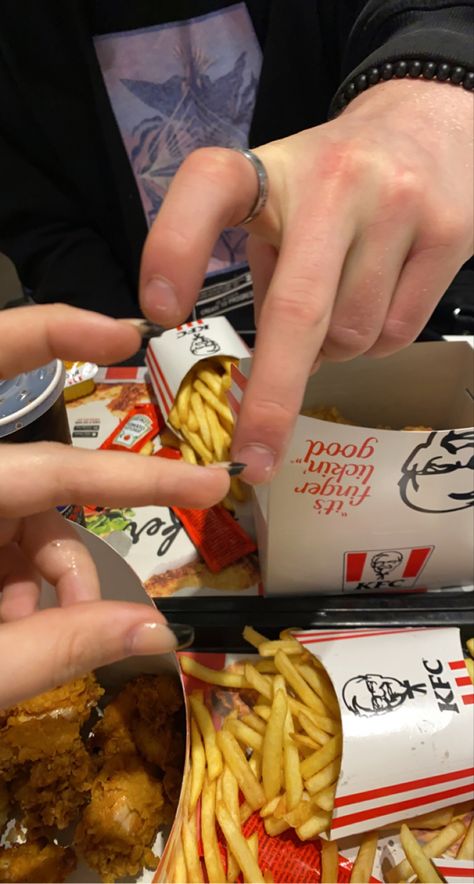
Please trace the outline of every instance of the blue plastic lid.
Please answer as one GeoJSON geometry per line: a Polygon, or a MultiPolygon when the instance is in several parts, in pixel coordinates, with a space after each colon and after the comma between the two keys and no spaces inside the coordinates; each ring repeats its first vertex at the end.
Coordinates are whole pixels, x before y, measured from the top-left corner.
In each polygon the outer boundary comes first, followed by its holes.
{"type": "Polygon", "coordinates": [[[28,425],[36,420],[52,406],[64,389],[65,371],[63,363],[59,360],[53,360],[51,363],[27,373],[23,373],[13,378],[0,382],[0,439],[28,425]]]}

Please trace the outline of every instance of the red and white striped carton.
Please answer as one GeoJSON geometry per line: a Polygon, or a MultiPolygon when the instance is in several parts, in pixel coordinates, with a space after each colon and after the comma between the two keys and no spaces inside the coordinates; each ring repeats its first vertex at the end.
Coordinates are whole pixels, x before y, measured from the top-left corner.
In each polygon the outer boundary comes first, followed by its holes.
{"type": "MultiPolygon", "coordinates": [[[[426,343],[414,345],[386,359],[376,361],[362,357],[345,364],[326,363],[309,379],[302,409],[336,406],[352,425],[299,416],[282,467],[268,489],[255,490],[254,505],[259,547],[263,554],[265,592],[271,594],[330,592],[406,592],[472,586],[472,527],[474,442],[472,381],[473,373],[473,351],[467,343],[426,343]],[[413,431],[377,429],[381,427],[426,427],[413,431]]],[[[228,401],[237,415],[252,361],[244,359],[234,371],[228,401]]]]}
{"type": "Polygon", "coordinates": [[[461,860],[449,858],[438,858],[431,860],[447,884],[471,884],[474,880],[474,860],[461,860]]]}
{"type": "Polygon", "coordinates": [[[320,630],[297,633],[296,638],[322,662],[332,682],[340,705],[343,733],[342,763],[337,787],[331,831],[331,838],[341,838],[364,832],[409,817],[413,817],[474,797],[474,772],[471,735],[474,731],[474,688],[464,662],[459,631],[455,628],[320,630]]]}
{"type": "Polygon", "coordinates": [[[225,317],[212,317],[205,320],[201,319],[185,323],[165,332],[159,337],[150,339],[146,355],[146,363],[154,391],[163,414],[167,419],[173,405],[181,383],[190,369],[199,362],[219,355],[232,357],[239,360],[249,356],[249,350],[225,317]]]}

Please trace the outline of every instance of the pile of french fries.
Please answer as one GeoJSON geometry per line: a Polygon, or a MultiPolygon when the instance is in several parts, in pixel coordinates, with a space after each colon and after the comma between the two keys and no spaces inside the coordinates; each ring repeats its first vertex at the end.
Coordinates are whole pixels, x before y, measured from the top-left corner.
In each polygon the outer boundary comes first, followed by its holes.
{"type": "MultiPolygon", "coordinates": [[[[177,443],[184,460],[190,463],[206,465],[217,462],[224,462],[230,460],[230,449],[234,424],[233,416],[227,401],[226,394],[231,385],[231,367],[237,361],[229,357],[217,356],[200,362],[187,373],[180,386],[173,406],[169,414],[169,422],[182,438],[177,443]]],[[[234,476],[231,480],[231,493],[235,499],[241,501],[246,498],[242,483],[234,476]]]]}
{"type": "MultiPolygon", "coordinates": [[[[249,711],[239,717],[235,710],[224,719],[221,730],[216,730],[201,690],[190,693],[191,727],[191,766],[188,792],[185,799],[181,835],[176,851],[170,880],[180,884],[204,881],[199,849],[199,826],[206,873],[209,883],[235,882],[241,872],[244,881],[256,883],[273,881],[270,870],[259,865],[257,833],[246,839],[242,828],[253,812],[258,812],[268,835],[277,836],[291,827],[302,841],[321,836],[321,882],[336,882],[338,874],[338,844],[325,838],[329,833],[341,761],[342,731],[338,702],[330,680],[321,663],[293,637],[290,630],[283,630],[278,640],[269,640],[251,627],[245,627],[244,638],[258,650],[257,662],[245,662],[235,671],[215,671],[186,656],[180,658],[183,671],[203,682],[245,692],[245,701],[249,711]],[[225,863],[219,850],[218,826],[225,842],[225,863]],[[254,697],[253,706],[248,706],[248,692],[254,697]]],[[[406,858],[386,875],[389,882],[413,881],[434,882],[442,881],[431,861],[462,839],[457,857],[474,859],[474,821],[466,831],[462,816],[471,809],[468,803],[398,823],[401,842],[406,858]],[[420,845],[410,828],[439,830],[428,843],[420,845]]],[[[368,882],[371,877],[380,831],[363,835],[351,875],[350,882],[368,882]]],[[[474,660],[468,660],[468,669],[474,681],[474,660]]],[[[474,657],[474,638],[468,642],[469,653],[474,657]]]]}

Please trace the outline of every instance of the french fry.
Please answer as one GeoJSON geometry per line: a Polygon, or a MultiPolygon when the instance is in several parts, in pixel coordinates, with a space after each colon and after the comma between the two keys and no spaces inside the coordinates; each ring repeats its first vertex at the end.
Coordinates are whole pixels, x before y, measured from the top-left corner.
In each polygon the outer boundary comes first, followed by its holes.
{"type": "Polygon", "coordinates": [[[314,837],[329,829],[331,821],[331,815],[327,813],[323,812],[315,814],[313,814],[309,819],[296,829],[298,837],[303,841],[314,837]]]}
{"type": "Polygon", "coordinates": [[[268,699],[271,702],[273,698],[273,692],[271,682],[263,675],[256,670],[255,667],[248,663],[246,663],[244,667],[244,673],[246,681],[249,686],[253,688],[268,699]]]}
{"type": "Polygon", "coordinates": [[[466,645],[468,651],[470,655],[474,658],[474,637],[467,640],[466,645]]]}
{"type": "Polygon", "coordinates": [[[339,705],[333,688],[328,678],[324,673],[323,670],[319,670],[305,663],[297,663],[297,669],[310,686],[320,698],[323,703],[337,719],[339,716],[339,705]]]}
{"type": "Polygon", "coordinates": [[[267,834],[271,836],[276,836],[280,834],[290,828],[289,824],[283,819],[276,819],[273,817],[267,817],[264,821],[264,827],[267,834]]]}
{"type": "Polygon", "coordinates": [[[243,486],[241,482],[237,477],[233,476],[230,481],[231,492],[236,500],[242,502],[246,500],[246,493],[243,486]]]}
{"type": "Polygon", "coordinates": [[[180,660],[181,667],[185,674],[192,676],[206,683],[218,685],[225,687],[242,688],[246,685],[244,675],[234,672],[229,672],[218,670],[202,665],[191,657],[186,656],[182,656],[180,660]]]}
{"type": "Polygon", "coordinates": [[[465,664],[472,683],[474,684],[474,660],[470,657],[466,657],[465,660],[465,664]]]}
{"type": "Polygon", "coordinates": [[[303,800],[295,808],[284,815],[284,818],[290,826],[296,829],[300,827],[312,817],[318,809],[316,808],[311,800],[303,800]]]}
{"type": "Polygon", "coordinates": [[[193,391],[191,394],[191,406],[198,422],[199,430],[202,440],[208,449],[212,452],[213,445],[211,433],[206,415],[204,409],[203,401],[198,391],[193,391]]]}
{"type": "Polygon", "coordinates": [[[169,421],[175,429],[179,430],[181,427],[181,423],[179,417],[178,409],[176,404],[174,404],[169,413],[168,418],[169,421]]]}
{"type": "Polygon", "coordinates": [[[365,833],[362,838],[357,856],[352,868],[350,879],[351,884],[366,884],[371,878],[378,840],[378,831],[365,833]]]}
{"type": "MultiPolygon", "coordinates": [[[[464,825],[459,821],[454,823],[450,823],[434,836],[432,840],[423,845],[420,849],[424,856],[428,859],[439,856],[443,853],[453,844],[461,838],[465,831],[464,825]]],[[[407,858],[396,866],[389,870],[386,876],[389,882],[395,882],[407,880],[414,875],[414,868],[407,858]]],[[[411,831],[404,823],[401,827],[411,831]]]]}
{"type": "Polygon", "coordinates": [[[268,817],[274,815],[276,809],[278,805],[281,800],[281,796],[277,795],[270,801],[265,804],[260,811],[260,816],[263,818],[268,817]]]}
{"type": "Polygon", "coordinates": [[[181,884],[184,882],[188,881],[188,877],[185,860],[182,840],[179,839],[175,848],[175,852],[173,874],[173,880],[174,884],[181,884]]]}
{"type": "Polygon", "coordinates": [[[275,664],[278,670],[285,678],[287,682],[300,699],[308,706],[321,714],[326,714],[325,706],[323,704],[299,673],[294,665],[285,653],[281,651],[277,651],[275,658],[275,664]]]}
{"type": "Polygon", "coordinates": [[[253,712],[265,721],[268,721],[269,717],[270,717],[271,707],[269,704],[263,705],[265,704],[256,704],[253,708],[253,712]]]}
{"type": "Polygon", "coordinates": [[[184,461],[193,464],[197,464],[197,460],[196,455],[192,447],[188,443],[182,442],[179,447],[184,461]]]}
{"type": "Polygon", "coordinates": [[[334,884],[338,879],[338,870],[339,866],[338,851],[338,847],[337,842],[333,841],[322,840],[321,847],[321,884],[334,884]]]}
{"type": "Polygon", "coordinates": [[[263,741],[263,736],[243,722],[242,720],[234,719],[227,719],[227,728],[237,739],[243,746],[252,748],[258,751],[262,751],[263,741]]]}
{"type": "Polygon", "coordinates": [[[409,863],[417,877],[422,884],[436,884],[443,881],[434,866],[424,852],[409,828],[403,824],[401,828],[400,836],[403,849],[409,863]]]}
{"type": "Polygon", "coordinates": [[[266,637],[247,624],[244,628],[242,635],[245,641],[252,645],[258,649],[261,644],[267,641],[266,637]]]}
{"type": "Polygon", "coordinates": [[[340,732],[341,728],[340,722],[326,715],[322,715],[307,707],[302,703],[294,698],[290,698],[290,703],[293,713],[299,717],[302,714],[306,715],[314,724],[317,727],[329,734],[333,735],[340,732]]]}
{"type": "Polygon", "coordinates": [[[268,884],[274,884],[274,878],[270,870],[269,869],[265,869],[264,874],[264,881],[268,884]]]}
{"type": "Polygon", "coordinates": [[[203,878],[202,869],[197,847],[198,843],[197,830],[196,811],[187,818],[183,820],[182,835],[183,847],[187,873],[186,881],[190,884],[202,884],[203,878]]]}
{"type": "Polygon", "coordinates": [[[255,832],[247,839],[247,843],[252,854],[258,864],[258,848],[259,848],[257,831],[255,832]]]}
{"type": "Polygon", "coordinates": [[[260,673],[265,674],[275,675],[277,671],[273,661],[271,658],[267,658],[256,661],[253,665],[260,673]]]}
{"type": "Polygon", "coordinates": [[[222,756],[216,738],[216,732],[209,712],[204,704],[195,696],[191,695],[189,699],[193,715],[196,720],[203,738],[206,756],[208,776],[211,781],[218,777],[222,773],[223,767],[222,756]]]}
{"type": "Polygon", "coordinates": [[[474,860],[474,817],[473,817],[467,830],[466,834],[457,854],[457,859],[468,860],[474,860]]]}
{"type": "Polygon", "coordinates": [[[264,657],[273,657],[278,651],[282,651],[288,655],[299,655],[303,654],[305,650],[301,644],[296,639],[292,639],[288,640],[284,640],[264,641],[259,644],[258,649],[260,655],[264,657]]]}
{"type": "Polygon", "coordinates": [[[305,784],[306,788],[311,795],[319,794],[324,789],[337,781],[340,769],[340,759],[337,759],[329,763],[329,764],[313,776],[308,779],[305,784]]]}
{"type": "Polygon", "coordinates": [[[332,784],[314,795],[313,798],[314,803],[324,811],[332,813],[334,804],[336,789],[336,784],[332,784]]]}
{"type": "Polygon", "coordinates": [[[253,812],[253,808],[249,805],[247,801],[244,801],[240,806],[239,813],[241,825],[244,825],[247,820],[252,816],[253,812]]]}
{"type": "Polygon", "coordinates": [[[204,403],[204,410],[208,423],[212,439],[212,447],[216,455],[216,461],[223,461],[227,458],[231,440],[230,436],[222,427],[214,410],[206,403],[204,403]]]}
{"type": "Polygon", "coordinates": [[[249,759],[249,765],[255,776],[260,783],[262,776],[262,757],[261,753],[256,751],[252,751],[252,755],[249,759]]]}
{"type": "Polygon", "coordinates": [[[177,411],[180,423],[185,425],[187,424],[190,407],[190,401],[192,390],[193,377],[192,372],[188,372],[181,384],[176,399],[176,403],[177,411]]]}
{"type": "Polygon", "coordinates": [[[227,764],[236,778],[240,788],[244,795],[248,803],[253,810],[260,808],[265,802],[265,794],[263,789],[254,774],[248,762],[235,737],[229,731],[219,731],[217,734],[217,744],[227,764]]]}
{"type": "Polygon", "coordinates": [[[336,735],[324,746],[316,751],[301,763],[301,773],[304,779],[308,779],[320,771],[330,763],[340,756],[342,748],[342,736],[336,735]]]}
{"type": "Polygon", "coordinates": [[[188,416],[187,425],[188,429],[195,433],[199,432],[199,424],[196,416],[193,411],[190,410],[188,416]]]}
{"type": "Polygon", "coordinates": [[[216,832],[215,821],[216,793],[216,780],[211,782],[206,778],[202,792],[201,811],[201,830],[204,858],[209,884],[221,884],[226,878],[220,856],[216,832]]]}
{"type": "Polygon", "coordinates": [[[217,374],[211,367],[209,363],[205,363],[197,367],[197,377],[217,396],[219,396],[222,388],[222,376],[217,374]]]}
{"type": "Polygon", "coordinates": [[[194,385],[195,390],[200,393],[202,397],[230,426],[233,426],[233,419],[231,411],[228,405],[222,401],[220,397],[216,396],[203,382],[197,379],[194,385]]]}
{"type": "Polygon", "coordinates": [[[248,726],[252,728],[259,734],[263,736],[265,729],[265,724],[260,717],[252,712],[246,715],[242,716],[242,722],[248,726]]]}
{"type": "Polygon", "coordinates": [[[213,458],[212,453],[203,442],[197,432],[191,431],[187,426],[182,426],[181,429],[182,434],[194,450],[201,458],[204,464],[209,464],[213,462],[213,458]]]}
{"type": "Polygon", "coordinates": [[[233,819],[223,802],[217,802],[216,813],[218,821],[227,843],[232,845],[232,851],[247,881],[257,884],[264,884],[264,879],[260,869],[240,829],[233,819]]]}
{"type": "Polygon", "coordinates": [[[312,738],[305,734],[301,734],[293,732],[290,735],[291,740],[299,747],[302,747],[309,750],[313,752],[321,748],[321,745],[315,742],[312,738]]]}
{"type": "Polygon", "coordinates": [[[303,713],[299,714],[299,720],[303,729],[304,729],[309,737],[319,745],[324,745],[330,740],[330,736],[327,732],[316,726],[311,718],[303,713]]]}
{"type": "Polygon", "coordinates": [[[285,720],[287,712],[287,701],[286,694],[281,690],[277,690],[273,700],[271,712],[263,739],[262,758],[262,779],[266,800],[269,801],[281,791],[282,781],[283,746],[283,735],[285,720]]]}
{"type": "Polygon", "coordinates": [[[193,717],[191,720],[191,775],[189,805],[189,813],[192,814],[196,808],[197,802],[201,794],[205,778],[206,764],[206,759],[205,750],[202,741],[201,734],[196,722],[193,717]]]}
{"type": "Polygon", "coordinates": [[[300,767],[298,749],[291,737],[291,733],[293,728],[293,720],[290,709],[288,707],[285,721],[283,739],[283,767],[287,806],[289,811],[293,810],[301,801],[303,792],[303,784],[300,767]]]}

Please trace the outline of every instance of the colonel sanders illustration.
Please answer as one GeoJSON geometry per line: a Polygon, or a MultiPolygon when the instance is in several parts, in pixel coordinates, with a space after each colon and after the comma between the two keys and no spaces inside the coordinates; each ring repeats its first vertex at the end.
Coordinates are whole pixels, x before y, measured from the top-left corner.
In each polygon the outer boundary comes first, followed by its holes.
{"type": "Polygon", "coordinates": [[[393,550],[379,552],[373,556],[370,563],[373,570],[380,580],[385,580],[389,574],[399,566],[403,560],[403,555],[400,551],[393,550]]]}
{"type": "Polygon", "coordinates": [[[217,342],[204,336],[200,332],[196,332],[193,336],[190,349],[193,355],[199,356],[212,355],[220,351],[221,348],[217,342]]]}
{"type": "Polygon", "coordinates": [[[393,677],[376,674],[358,675],[345,683],[343,690],[343,699],[347,708],[357,716],[370,717],[388,713],[399,707],[408,699],[413,699],[416,692],[425,694],[428,690],[424,684],[412,685],[407,681],[401,681],[393,677]]]}
{"type": "Polygon", "coordinates": [[[444,433],[434,432],[429,435],[427,440],[416,447],[402,466],[402,474],[399,484],[401,497],[405,504],[414,510],[431,513],[450,512],[474,506],[474,432],[470,430],[452,430],[444,433]]]}

